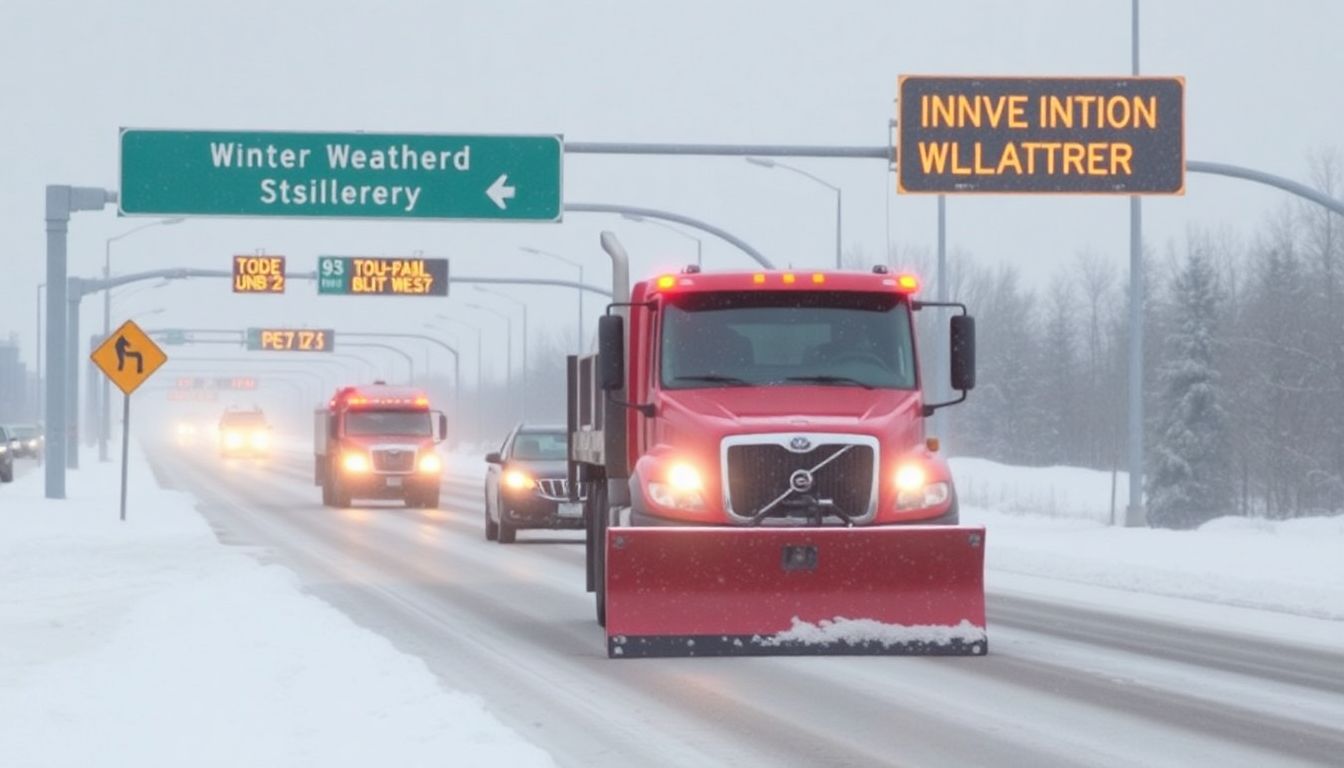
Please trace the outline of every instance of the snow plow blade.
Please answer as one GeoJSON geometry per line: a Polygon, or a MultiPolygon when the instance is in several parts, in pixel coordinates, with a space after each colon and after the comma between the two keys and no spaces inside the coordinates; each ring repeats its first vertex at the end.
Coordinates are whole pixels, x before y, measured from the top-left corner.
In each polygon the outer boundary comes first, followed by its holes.
{"type": "Polygon", "coordinates": [[[984,655],[987,651],[983,578],[985,531],[981,526],[906,526],[901,527],[811,528],[624,527],[607,531],[606,629],[609,657],[761,655],[984,655]]]}

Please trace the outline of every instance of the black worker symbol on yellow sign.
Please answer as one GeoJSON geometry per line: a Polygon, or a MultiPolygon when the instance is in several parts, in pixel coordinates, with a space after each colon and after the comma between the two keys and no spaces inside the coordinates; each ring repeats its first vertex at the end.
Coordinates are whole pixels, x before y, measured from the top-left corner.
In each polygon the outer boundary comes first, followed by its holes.
{"type": "Polygon", "coordinates": [[[136,374],[143,374],[144,365],[143,356],[140,352],[131,351],[131,342],[123,335],[118,335],[114,347],[117,358],[117,369],[119,372],[125,370],[125,363],[127,358],[134,358],[136,365],[136,374]]]}
{"type": "Polygon", "coordinates": [[[128,395],[136,389],[167,361],[167,355],[132,321],[128,321],[115,331],[91,354],[90,359],[120,389],[128,395]]]}

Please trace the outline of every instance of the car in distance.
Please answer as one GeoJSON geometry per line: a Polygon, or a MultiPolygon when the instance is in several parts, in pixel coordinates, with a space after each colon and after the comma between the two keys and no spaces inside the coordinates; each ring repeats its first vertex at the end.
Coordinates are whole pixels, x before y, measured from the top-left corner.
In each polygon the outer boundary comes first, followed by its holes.
{"type": "Polygon", "coordinates": [[[17,446],[11,449],[15,458],[38,458],[41,454],[44,440],[40,430],[36,425],[28,424],[15,424],[8,427],[9,438],[17,442],[17,446]]]}
{"type": "Polygon", "coordinates": [[[220,456],[225,458],[242,457],[263,457],[269,454],[271,442],[271,430],[262,411],[258,410],[228,410],[222,415],[219,423],[218,444],[220,456]]]}
{"type": "Polygon", "coordinates": [[[521,424],[511,431],[499,450],[485,456],[489,467],[485,481],[485,539],[505,544],[514,543],[518,529],[581,529],[584,525],[581,502],[570,502],[566,475],[567,437],[564,427],[521,424]]]}
{"type": "Polygon", "coordinates": [[[4,427],[0,425],[0,482],[7,483],[12,482],[14,475],[13,461],[17,439],[11,437],[10,432],[4,427]]]}

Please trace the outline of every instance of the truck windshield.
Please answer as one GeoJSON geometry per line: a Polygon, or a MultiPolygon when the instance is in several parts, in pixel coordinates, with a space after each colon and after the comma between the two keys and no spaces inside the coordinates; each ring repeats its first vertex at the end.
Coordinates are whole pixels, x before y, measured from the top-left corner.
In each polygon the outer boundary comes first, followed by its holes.
{"type": "Polygon", "coordinates": [[[351,435],[369,436],[400,435],[427,437],[432,435],[432,424],[429,413],[424,411],[350,411],[345,416],[345,433],[351,435]]]}
{"type": "Polygon", "coordinates": [[[917,385],[909,314],[900,295],[814,291],[768,292],[686,294],[669,298],[662,320],[661,383],[667,389],[745,386],[850,386],[866,388],[913,389],[917,385]]]}

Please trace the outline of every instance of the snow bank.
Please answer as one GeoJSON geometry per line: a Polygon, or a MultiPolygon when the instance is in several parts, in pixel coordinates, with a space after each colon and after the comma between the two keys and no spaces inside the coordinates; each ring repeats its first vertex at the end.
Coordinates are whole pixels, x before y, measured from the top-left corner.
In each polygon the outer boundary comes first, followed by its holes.
{"type": "MultiPolygon", "coordinates": [[[[1059,466],[1049,467],[1024,467],[1007,465],[983,459],[956,457],[949,460],[960,500],[963,505],[991,509],[1006,515],[1029,515],[1037,517],[1062,518],[1109,522],[1111,518],[1112,473],[1084,468],[1059,466]]],[[[1128,504],[1128,472],[1117,472],[1114,479],[1116,515],[1121,517],[1128,504]]]]}
{"type": "Polygon", "coordinates": [[[425,665],[315,598],[300,593],[294,574],[219,545],[188,497],[158,488],[138,456],[132,468],[129,520],[117,522],[115,465],[92,463],[70,476],[69,501],[43,501],[41,472],[33,472],[0,492],[0,754],[7,765],[79,766],[109,764],[150,766],[551,765],[549,757],[498,722],[476,698],[443,689],[425,665]]]}
{"type": "MultiPolygon", "coordinates": [[[[1006,466],[985,460],[960,458],[951,460],[960,498],[962,522],[987,526],[987,585],[994,590],[998,576],[1013,574],[1336,620],[1344,618],[1344,516],[1277,521],[1236,517],[1218,518],[1191,532],[1109,526],[1110,473],[1068,467],[1034,468],[1006,466]]],[[[1126,475],[1118,476],[1117,510],[1126,506],[1126,475]]]]}
{"type": "Polygon", "coordinates": [[[753,638],[753,642],[765,647],[775,647],[792,644],[821,645],[842,643],[852,645],[879,644],[888,648],[897,645],[935,645],[944,646],[958,641],[967,645],[984,642],[986,638],[985,630],[965,620],[954,626],[930,625],[918,625],[910,626],[885,623],[871,619],[850,619],[839,617],[833,620],[823,620],[816,624],[794,617],[790,629],[765,637],[753,638]]]}

